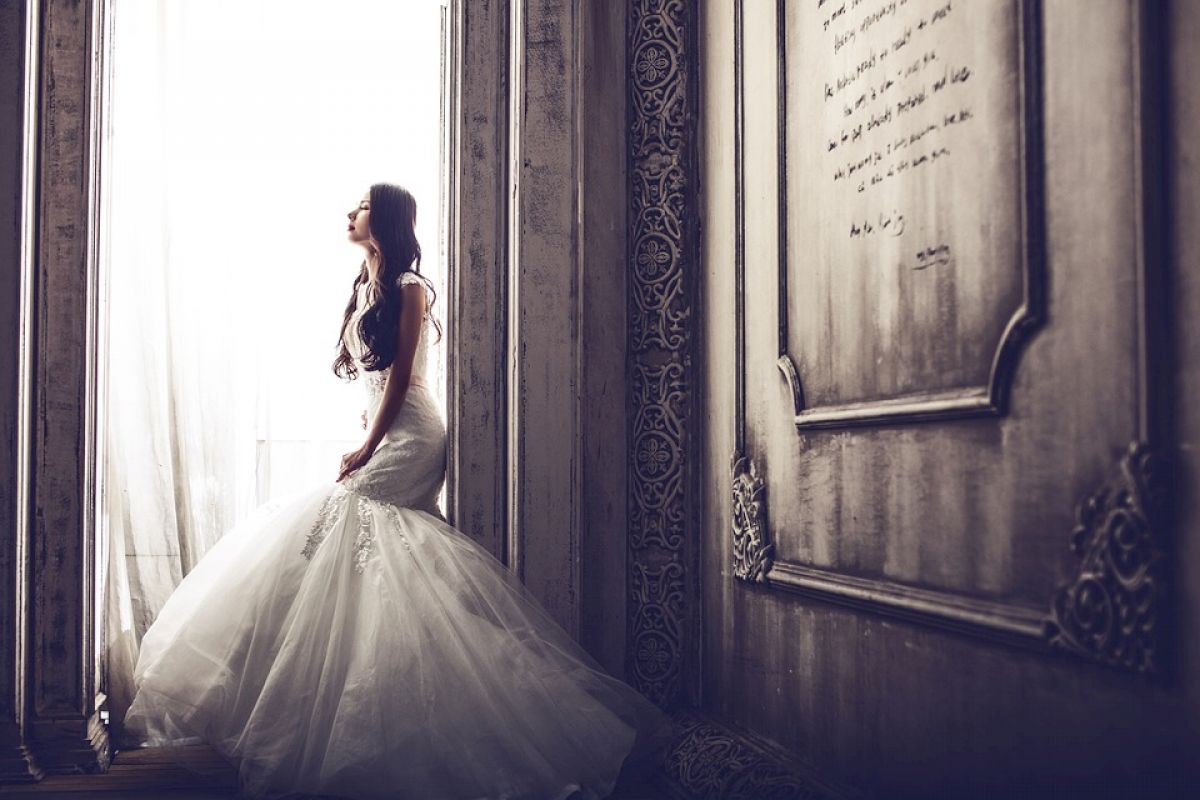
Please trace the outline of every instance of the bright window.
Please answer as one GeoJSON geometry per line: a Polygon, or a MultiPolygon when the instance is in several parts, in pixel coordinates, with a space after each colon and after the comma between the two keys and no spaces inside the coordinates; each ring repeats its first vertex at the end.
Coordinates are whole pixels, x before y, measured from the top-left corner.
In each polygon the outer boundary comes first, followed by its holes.
{"type": "MultiPolygon", "coordinates": [[[[421,270],[443,288],[441,203],[441,0],[354,0],[302,3],[279,0],[112,0],[111,98],[104,173],[109,195],[110,391],[120,434],[132,435],[139,414],[162,415],[161,424],[181,426],[187,449],[214,451],[195,460],[184,454],[193,503],[219,502],[213,492],[238,493],[236,517],[263,501],[335,476],[340,454],[361,444],[360,414],[364,404],[362,382],[342,383],[330,372],[335,340],[362,250],[345,242],[346,215],[374,180],[406,185],[419,200],[418,233],[425,254],[421,270]],[[157,382],[167,369],[170,400],[152,396],[142,411],[131,396],[157,382]]],[[[430,366],[440,394],[444,383],[444,348],[438,346],[430,366]]],[[[179,457],[179,449],[161,446],[156,457],[179,457]]],[[[445,327],[445,291],[434,308],[445,327]]],[[[222,512],[212,524],[227,524],[230,516],[222,512]]]]}

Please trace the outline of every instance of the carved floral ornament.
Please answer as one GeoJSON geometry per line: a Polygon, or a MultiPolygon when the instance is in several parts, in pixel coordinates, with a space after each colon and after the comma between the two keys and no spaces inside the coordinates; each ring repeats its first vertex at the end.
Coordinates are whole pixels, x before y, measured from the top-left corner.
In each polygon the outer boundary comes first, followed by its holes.
{"type": "Polygon", "coordinates": [[[1163,605],[1166,593],[1166,544],[1164,531],[1167,526],[1169,487],[1164,459],[1143,443],[1133,443],[1121,459],[1116,477],[1081,502],[1077,510],[1077,523],[1071,534],[1071,549],[1079,558],[1078,573],[1056,595],[1046,633],[1051,645],[1115,667],[1146,673],[1159,672],[1161,659],[1163,605]]]}
{"type": "Polygon", "coordinates": [[[736,578],[749,582],[764,583],[774,558],[774,544],[768,542],[765,495],[765,482],[758,475],[754,462],[744,455],[734,454],[732,471],[733,498],[732,507],[733,533],[733,571],[736,578]]]}
{"type": "Polygon", "coordinates": [[[629,0],[627,7],[629,210],[627,375],[629,390],[629,580],[628,676],[635,687],[660,705],[672,705],[683,699],[689,662],[698,651],[689,633],[694,609],[690,574],[695,546],[687,537],[695,529],[696,485],[688,466],[697,437],[690,432],[696,423],[690,368],[692,361],[695,280],[694,233],[694,104],[689,87],[694,73],[696,4],[680,0],[629,0]]]}
{"type": "Polygon", "coordinates": [[[722,726],[696,715],[680,715],[678,722],[680,734],[667,753],[664,764],[668,777],[692,797],[703,798],[727,798],[731,800],[830,800],[844,795],[818,782],[775,755],[756,746],[754,742],[722,726]]]}

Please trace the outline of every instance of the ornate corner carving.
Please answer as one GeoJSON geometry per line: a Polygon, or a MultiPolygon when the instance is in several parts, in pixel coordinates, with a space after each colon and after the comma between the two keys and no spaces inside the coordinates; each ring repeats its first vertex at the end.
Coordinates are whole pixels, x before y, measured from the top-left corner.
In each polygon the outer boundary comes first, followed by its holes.
{"type": "Polygon", "coordinates": [[[1166,529],[1170,490],[1164,457],[1144,443],[1134,442],[1121,458],[1116,476],[1080,503],[1071,537],[1071,549],[1079,558],[1078,571],[1057,593],[1045,631],[1050,645],[1107,665],[1142,673],[1157,673],[1161,667],[1164,606],[1167,590],[1166,529]]]}
{"type": "Polygon", "coordinates": [[[697,715],[688,714],[677,717],[678,732],[675,740],[668,750],[665,761],[666,778],[685,796],[703,798],[728,798],[732,800],[828,800],[846,795],[804,774],[803,770],[756,742],[750,737],[697,715]]]}
{"type": "Polygon", "coordinates": [[[768,541],[769,536],[766,517],[765,482],[758,474],[753,460],[737,452],[733,458],[732,473],[733,571],[736,578],[753,583],[764,583],[774,560],[774,544],[768,541]]]}

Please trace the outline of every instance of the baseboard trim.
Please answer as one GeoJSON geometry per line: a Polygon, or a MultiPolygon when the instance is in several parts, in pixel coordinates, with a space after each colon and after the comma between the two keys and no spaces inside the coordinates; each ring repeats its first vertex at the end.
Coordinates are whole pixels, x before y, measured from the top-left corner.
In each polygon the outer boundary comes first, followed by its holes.
{"type": "Polygon", "coordinates": [[[42,720],[33,722],[31,749],[38,762],[47,774],[72,774],[105,772],[108,768],[112,758],[112,747],[107,728],[100,716],[100,712],[95,712],[89,719],[63,720],[42,720]]]}

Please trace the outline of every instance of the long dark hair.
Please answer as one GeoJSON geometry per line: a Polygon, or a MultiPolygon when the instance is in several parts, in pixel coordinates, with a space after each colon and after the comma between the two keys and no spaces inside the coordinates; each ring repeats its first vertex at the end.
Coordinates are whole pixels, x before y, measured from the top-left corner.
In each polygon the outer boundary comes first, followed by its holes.
{"type": "MultiPolygon", "coordinates": [[[[358,320],[357,331],[365,350],[361,359],[362,367],[368,371],[378,371],[390,367],[395,357],[396,332],[402,310],[401,277],[405,272],[413,272],[425,283],[430,297],[428,313],[440,340],[442,333],[441,325],[431,313],[437,296],[431,280],[420,274],[421,250],[415,234],[416,201],[408,191],[397,185],[382,183],[371,185],[369,192],[369,231],[379,248],[378,292],[368,292],[368,307],[358,320]]],[[[358,376],[358,365],[346,345],[346,332],[355,311],[359,287],[370,279],[365,259],[354,281],[350,298],[346,307],[338,341],[338,353],[332,365],[335,374],[350,381],[358,376]]]]}

